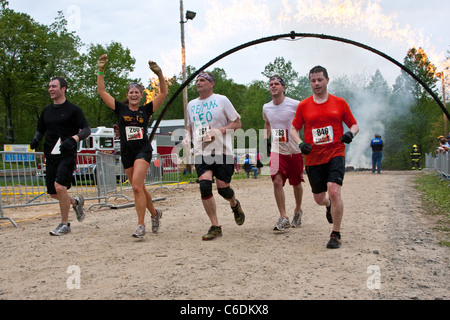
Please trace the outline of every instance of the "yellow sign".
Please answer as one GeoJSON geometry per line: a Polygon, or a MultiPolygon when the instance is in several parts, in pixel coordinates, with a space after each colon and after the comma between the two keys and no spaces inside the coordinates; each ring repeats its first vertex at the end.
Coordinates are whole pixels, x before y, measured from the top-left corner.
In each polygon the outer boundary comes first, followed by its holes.
{"type": "Polygon", "coordinates": [[[28,144],[24,145],[17,144],[7,145],[5,143],[4,147],[4,151],[15,152],[34,152],[34,150],[32,150],[28,144]]]}

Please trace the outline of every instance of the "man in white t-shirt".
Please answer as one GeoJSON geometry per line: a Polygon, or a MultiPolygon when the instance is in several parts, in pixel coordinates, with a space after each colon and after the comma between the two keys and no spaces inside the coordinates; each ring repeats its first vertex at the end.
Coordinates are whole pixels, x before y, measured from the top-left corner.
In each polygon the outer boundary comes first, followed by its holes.
{"type": "Polygon", "coordinates": [[[246,218],[240,204],[230,186],[231,179],[234,172],[234,163],[232,133],[237,129],[241,128],[240,116],[227,97],[213,92],[215,80],[213,75],[209,72],[199,73],[196,84],[199,97],[189,102],[187,109],[187,117],[188,133],[182,144],[189,147],[192,140],[194,147],[195,166],[198,178],[203,206],[212,224],[207,234],[202,237],[203,240],[212,240],[223,235],[217,217],[216,204],[212,191],[213,176],[215,178],[218,192],[225,200],[229,201],[236,223],[241,226],[246,218]]]}
{"type": "Polygon", "coordinates": [[[289,130],[292,124],[292,121],[295,116],[299,101],[295,100],[284,95],[285,88],[285,84],[282,78],[278,76],[274,76],[270,78],[269,87],[273,100],[267,103],[263,107],[263,118],[265,122],[264,129],[264,136],[267,140],[272,136],[271,150],[269,166],[274,189],[274,195],[280,216],[273,230],[276,231],[283,231],[288,228],[300,226],[303,212],[301,208],[303,192],[303,188],[301,182],[304,182],[303,175],[303,157],[297,145],[289,135],[289,130]],[[291,224],[286,212],[284,186],[287,179],[293,188],[296,207],[295,205],[294,216],[291,224]]]}

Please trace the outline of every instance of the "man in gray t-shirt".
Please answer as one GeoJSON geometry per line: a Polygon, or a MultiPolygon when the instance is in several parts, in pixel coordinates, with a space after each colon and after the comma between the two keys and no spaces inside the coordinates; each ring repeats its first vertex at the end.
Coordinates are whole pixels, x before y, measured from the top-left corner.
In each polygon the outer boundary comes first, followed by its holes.
{"type": "Polygon", "coordinates": [[[269,164],[271,177],[273,182],[274,192],[275,198],[280,216],[273,230],[279,232],[291,227],[299,227],[301,224],[302,212],[301,208],[303,189],[301,182],[304,182],[303,175],[303,157],[300,150],[297,145],[290,136],[289,129],[295,116],[299,101],[284,96],[285,84],[282,78],[278,76],[274,76],[270,78],[269,87],[273,100],[263,106],[263,118],[265,122],[264,129],[264,137],[268,139],[272,138],[270,160],[269,164]],[[294,210],[294,216],[291,224],[286,212],[284,186],[287,179],[293,188],[296,206],[294,210]]]}

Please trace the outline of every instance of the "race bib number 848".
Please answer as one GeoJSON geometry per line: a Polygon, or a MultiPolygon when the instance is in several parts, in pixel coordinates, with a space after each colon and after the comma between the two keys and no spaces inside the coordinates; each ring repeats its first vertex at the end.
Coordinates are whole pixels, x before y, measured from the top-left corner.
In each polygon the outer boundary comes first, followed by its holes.
{"type": "Polygon", "coordinates": [[[333,142],[334,135],[333,134],[333,130],[332,126],[328,126],[326,127],[314,129],[312,131],[313,140],[314,144],[318,145],[325,144],[333,142]]]}

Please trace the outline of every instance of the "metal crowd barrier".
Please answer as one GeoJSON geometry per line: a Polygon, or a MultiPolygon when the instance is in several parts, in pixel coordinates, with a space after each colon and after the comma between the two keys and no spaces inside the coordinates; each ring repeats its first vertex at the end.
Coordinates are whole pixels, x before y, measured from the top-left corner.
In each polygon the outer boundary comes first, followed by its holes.
{"type": "Polygon", "coordinates": [[[26,206],[38,204],[48,204],[56,202],[46,193],[44,170],[44,160],[43,153],[4,152],[0,152],[0,219],[8,220],[16,227],[18,226],[13,219],[4,216],[4,208],[8,208],[26,206]]]}
{"type": "Polygon", "coordinates": [[[426,168],[436,169],[437,174],[441,175],[443,180],[450,180],[450,152],[440,152],[436,154],[430,153],[425,155],[425,162],[426,168]]]}
{"type": "Polygon", "coordinates": [[[159,188],[164,187],[170,190],[171,189],[166,185],[170,184],[176,186],[172,190],[179,189],[185,190],[181,186],[180,188],[179,173],[178,163],[179,161],[177,153],[171,153],[173,154],[158,155],[161,163],[162,177],[159,188]]]}
{"type": "MultiPolygon", "coordinates": [[[[176,184],[175,190],[178,188],[183,189],[179,185],[178,155],[176,154],[167,155],[153,154],[149,169],[146,174],[145,180],[144,182],[146,186],[158,185],[156,189],[163,188],[171,190],[167,184],[176,184]]],[[[132,187],[128,180],[122,165],[120,165],[119,172],[118,174],[121,178],[119,187],[121,191],[130,190],[132,187]]]]}
{"type": "MultiPolygon", "coordinates": [[[[45,158],[42,152],[4,152],[0,153],[0,219],[7,219],[16,227],[18,226],[13,219],[4,215],[4,209],[38,205],[59,204],[47,194],[45,179],[45,158]]],[[[77,167],[72,176],[72,186],[68,193],[75,195],[81,195],[87,200],[97,200],[98,203],[91,205],[89,209],[95,206],[111,206],[108,200],[112,197],[124,197],[130,200],[124,193],[132,188],[127,178],[120,160],[115,155],[98,152],[94,154],[77,154],[77,167]]],[[[162,155],[157,154],[153,156],[151,164],[146,176],[145,182],[146,186],[153,185],[171,190],[166,184],[170,183],[175,185],[174,189],[182,189],[179,183],[178,154],[162,155]]]]}

